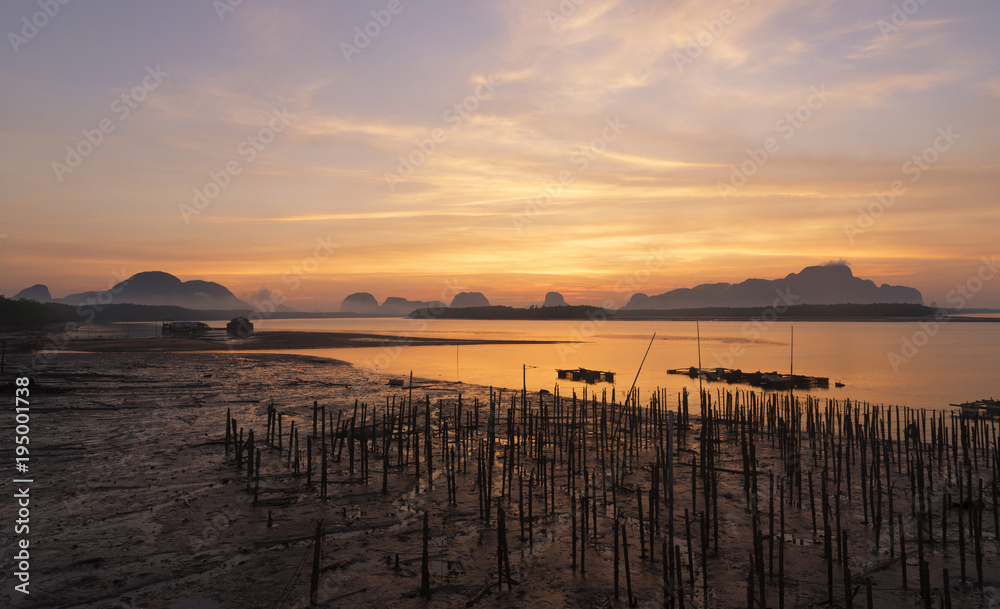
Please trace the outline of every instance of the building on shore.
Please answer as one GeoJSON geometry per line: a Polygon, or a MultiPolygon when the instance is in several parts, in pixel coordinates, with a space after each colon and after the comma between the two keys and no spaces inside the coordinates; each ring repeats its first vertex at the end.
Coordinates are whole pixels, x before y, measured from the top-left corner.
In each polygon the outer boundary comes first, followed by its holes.
{"type": "Polygon", "coordinates": [[[165,337],[192,338],[201,337],[208,333],[209,328],[208,324],[201,322],[164,320],[162,324],[161,335],[165,337]]]}
{"type": "Polygon", "coordinates": [[[253,334],[253,323],[245,317],[240,316],[233,319],[226,325],[226,331],[228,335],[237,338],[247,338],[253,334]]]}

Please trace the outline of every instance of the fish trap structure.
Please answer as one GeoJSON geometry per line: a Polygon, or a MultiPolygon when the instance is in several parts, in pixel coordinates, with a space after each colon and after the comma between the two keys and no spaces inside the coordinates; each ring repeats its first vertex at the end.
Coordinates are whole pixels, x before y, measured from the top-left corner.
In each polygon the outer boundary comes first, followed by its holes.
{"type": "Polygon", "coordinates": [[[598,371],[579,368],[577,369],[557,369],[557,377],[560,379],[578,381],[593,384],[601,382],[614,383],[615,373],[610,371],[598,371]]]}
{"type": "MultiPolygon", "coordinates": [[[[712,368],[700,369],[692,365],[691,367],[667,370],[667,374],[686,375],[693,379],[701,377],[709,381],[718,382],[724,381],[730,384],[744,384],[756,387],[779,390],[793,388],[799,389],[822,388],[829,388],[830,382],[829,377],[822,377],[772,372],[744,372],[740,369],[712,368]]],[[[837,387],[843,387],[844,383],[837,383],[837,387]]]]}

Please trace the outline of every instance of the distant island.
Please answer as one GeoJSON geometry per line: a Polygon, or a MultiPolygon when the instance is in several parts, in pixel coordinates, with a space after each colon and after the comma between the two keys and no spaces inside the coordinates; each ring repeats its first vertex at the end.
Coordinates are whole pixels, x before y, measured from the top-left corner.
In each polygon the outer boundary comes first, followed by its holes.
{"type": "Polygon", "coordinates": [[[48,324],[174,321],[223,321],[242,316],[273,319],[359,317],[397,317],[455,319],[537,320],[560,319],[750,319],[777,311],[779,319],[828,320],[861,319],[918,319],[949,312],[924,306],[920,291],[906,286],[881,285],[855,276],[847,265],[840,262],[808,267],[779,279],[748,279],[736,284],[718,283],[675,289],[657,295],[633,294],[625,306],[614,310],[586,304],[569,304],[559,292],[550,291],[529,307],[494,306],[483,292],[460,292],[450,302],[413,300],[397,296],[387,296],[381,304],[371,292],[357,292],[345,297],[337,312],[304,313],[280,304],[261,311],[258,295],[247,296],[251,303],[237,297],[224,285],[202,280],[183,281],[168,273],[153,271],[138,273],[104,291],[88,291],[54,299],[46,285],[40,283],[20,291],[12,300],[0,296],[0,320],[7,331],[30,327],[39,328],[48,324]]]}
{"type": "MultiPolygon", "coordinates": [[[[237,317],[259,318],[263,315],[250,309],[191,309],[175,306],[162,306],[131,304],[80,305],[76,306],[53,302],[42,303],[37,301],[22,299],[15,300],[0,296],[0,330],[39,329],[46,325],[73,323],[77,324],[96,323],[179,321],[228,321],[237,317]]],[[[265,316],[272,319],[359,317],[359,315],[347,313],[317,313],[276,311],[265,316]]]]}
{"type": "Polygon", "coordinates": [[[920,304],[890,303],[866,304],[794,305],[775,310],[771,307],[711,307],[684,309],[626,309],[612,310],[589,306],[572,306],[517,308],[502,306],[480,307],[457,309],[420,309],[410,314],[412,318],[468,319],[499,320],[567,319],[655,319],[661,320],[684,319],[719,319],[746,320],[770,316],[769,311],[774,312],[775,319],[788,320],[850,320],[879,319],[919,319],[937,315],[937,310],[920,304]]]}
{"type": "Polygon", "coordinates": [[[409,315],[410,318],[441,319],[501,319],[505,320],[558,319],[591,319],[610,316],[613,312],[594,306],[581,305],[577,306],[558,306],[519,308],[496,305],[498,306],[484,306],[436,309],[428,308],[416,310],[409,315]]]}
{"type": "MultiPolygon", "coordinates": [[[[438,300],[428,301],[417,301],[399,297],[390,296],[380,305],[373,294],[366,292],[359,292],[348,295],[341,303],[340,312],[371,316],[407,316],[421,309],[428,309],[437,310],[445,308],[454,309],[481,309],[491,307],[489,300],[482,292],[460,292],[453,297],[451,303],[447,305],[438,300]]],[[[569,306],[560,293],[550,291],[545,296],[542,307],[564,307],[569,306]]]]}
{"type": "MultiPolygon", "coordinates": [[[[633,293],[623,310],[671,310],[713,307],[734,308],[768,306],[777,298],[783,298],[786,304],[923,304],[922,294],[915,288],[876,283],[855,276],[845,263],[835,262],[808,267],[779,279],[748,279],[736,284],[724,283],[701,284],[691,288],[679,288],[651,296],[644,293],[633,293]]],[[[119,304],[180,307],[193,310],[251,311],[261,309],[261,299],[271,311],[292,313],[296,310],[280,302],[272,302],[266,289],[241,299],[225,286],[215,282],[199,280],[183,281],[172,274],[160,271],[145,271],[118,282],[105,290],[94,290],[53,298],[47,285],[37,284],[21,290],[12,299],[77,306],[119,304]]],[[[492,306],[486,295],[476,290],[456,293],[447,305],[439,300],[421,301],[390,295],[380,304],[374,295],[368,292],[355,292],[344,298],[339,307],[339,313],[372,316],[406,316],[421,309],[479,309],[492,306]]],[[[570,306],[559,292],[549,291],[535,308],[561,308],[570,306]]],[[[589,306],[584,303],[573,303],[579,306],[589,306]]]]}
{"type": "Polygon", "coordinates": [[[847,265],[839,262],[807,267],[798,273],[791,273],[783,278],[773,280],[749,279],[737,284],[724,283],[704,284],[689,288],[678,288],[652,297],[642,293],[634,294],[624,308],[628,310],[645,310],[696,309],[710,307],[734,308],[768,306],[774,302],[776,297],[784,300],[786,304],[808,304],[819,305],[842,304],[923,304],[922,294],[917,290],[907,286],[877,285],[872,281],[855,277],[847,265]]]}
{"type": "MultiPolygon", "coordinates": [[[[422,308],[411,312],[407,317],[432,319],[533,320],[594,320],[598,319],[637,320],[713,319],[718,320],[745,320],[768,317],[773,311],[779,320],[915,320],[937,316],[948,311],[915,304],[877,303],[871,304],[793,305],[779,311],[770,307],[713,307],[686,309],[627,309],[611,310],[588,305],[517,308],[506,306],[452,308],[446,307],[422,308]]],[[[167,319],[178,321],[225,321],[242,316],[259,319],[263,314],[246,310],[198,310],[179,307],[124,304],[111,304],[98,307],[75,307],[58,303],[42,303],[31,300],[13,300],[0,296],[0,331],[39,330],[53,324],[117,323],[157,322],[167,319]]],[[[271,319],[290,319],[355,318],[367,316],[354,313],[320,312],[276,312],[265,316],[271,319]]],[[[953,317],[955,321],[1000,321],[999,318],[953,317]]],[[[991,310],[962,310],[967,314],[995,312],[991,310]]]]}
{"type": "Polygon", "coordinates": [[[384,316],[403,317],[420,308],[435,307],[441,307],[446,306],[439,301],[413,301],[400,297],[387,297],[380,306],[374,295],[367,292],[357,292],[349,295],[343,300],[339,309],[341,313],[349,313],[368,316],[384,316]]]}
{"type": "Polygon", "coordinates": [[[174,275],[159,271],[148,271],[138,273],[113,285],[106,290],[70,294],[62,298],[52,298],[48,287],[43,284],[37,284],[23,290],[14,296],[14,300],[24,299],[76,306],[91,304],[124,303],[159,306],[174,306],[192,309],[234,309],[249,310],[253,308],[249,303],[238,298],[226,287],[214,282],[198,280],[182,281],[174,275]]]}

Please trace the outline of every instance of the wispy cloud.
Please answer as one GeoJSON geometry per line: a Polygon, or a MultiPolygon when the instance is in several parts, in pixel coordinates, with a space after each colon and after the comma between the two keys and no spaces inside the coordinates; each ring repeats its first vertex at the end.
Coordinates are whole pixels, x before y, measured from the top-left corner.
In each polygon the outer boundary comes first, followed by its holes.
{"type": "MultiPolygon", "coordinates": [[[[1000,88],[993,64],[999,46],[991,29],[1000,12],[993,2],[928,3],[887,36],[877,26],[893,9],[862,0],[698,1],[609,0],[410,4],[349,64],[339,49],[382,3],[323,3],[310,0],[294,7],[245,2],[222,21],[202,2],[134,6],[125,12],[88,4],[66,12],[22,52],[0,57],[5,104],[0,131],[7,143],[0,155],[0,230],[8,236],[0,249],[3,294],[43,280],[57,293],[88,289],[119,262],[222,281],[243,292],[269,285],[319,235],[336,234],[338,262],[296,296],[335,307],[344,294],[361,289],[427,298],[420,286],[457,274],[501,301],[559,285],[569,294],[601,296],[649,246],[663,244],[673,256],[652,283],[667,289],[691,284],[692,277],[731,282],[756,273],[777,277],[804,265],[847,256],[860,274],[908,277],[928,294],[947,288],[947,267],[995,246],[993,181],[1000,164],[1000,125],[994,120],[1000,88]],[[936,129],[952,125],[967,135],[853,250],[845,251],[842,227],[923,148],[936,129]],[[158,61],[173,75],[61,185],[52,179],[50,164],[108,113],[108,104],[158,61]],[[833,95],[729,201],[720,199],[716,186],[821,84],[833,95]],[[178,220],[176,208],[231,159],[243,169],[191,226],[178,220]],[[274,109],[287,107],[297,118],[250,162],[237,147],[264,127],[274,109]],[[509,220],[565,172],[573,177],[521,235],[509,220]],[[438,128],[449,136],[391,191],[384,178],[438,128]],[[445,115],[486,79],[499,83],[494,94],[454,126],[445,115]],[[584,165],[576,162],[610,119],[626,122],[629,128],[584,165]]],[[[15,6],[0,7],[4,23],[21,19],[15,6]]]]}

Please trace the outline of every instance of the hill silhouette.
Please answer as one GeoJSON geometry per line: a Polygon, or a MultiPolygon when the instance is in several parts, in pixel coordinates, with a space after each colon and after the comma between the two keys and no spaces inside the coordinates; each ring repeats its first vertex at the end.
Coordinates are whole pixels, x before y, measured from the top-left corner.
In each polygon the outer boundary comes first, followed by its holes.
{"type": "Polygon", "coordinates": [[[83,304],[102,303],[122,303],[158,306],[176,306],[191,309],[209,310],[222,309],[253,309],[248,303],[238,298],[227,288],[218,283],[199,280],[182,281],[174,275],[158,271],[139,272],[106,291],[91,291],[73,294],[51,301],[76,306],[83,304]]]}
{"type": "Polygon", "coordinates": [[[380,314],[391,315],[406,316],[416,310],[424,308],[432,308],[439,309],[444,307],[443,303],[437,300],[431,301],[414,301],[399,297],[387,297],[379,309],[380,314]]]}
{"type": "Polygon", "coordinates": [[[22,299],[29,300],[34,300],[40,302],[48,302],[52,300],[50,292],[47,286],[43,284],[36,284],[17,293],[13,298],[13,300],[18,300],[22,299]]]}
{"type": "Polygon", "coordinates": [[[488,299],[480,292],[460,292],[454,296],[450,305],[452,309],[460,308],[481,307],[490,307],[488,299]]]}
{"type": "Polygon", "coordinates": [[[797,273],[791,273],[784,278],[772,280],[750,279],[736,284],[724,283],[704,284],[691,288],[682,288],[651,296],[641,293],[634,294],[624,309],[629,310],[655,310],[718,307],[732,308],[769,306],[777,302],[784,305],[799,304],[827,305],[832,304],[923,304],[921,292],[913,288],[884,284],[880,286],[871,281],[854,276],[847,264],[836,263],[819,266],[810,266],[797,273]]]}
{"type": "Polygon", "coordinates": [[[359,292],[348,295],[342,302],[340,308],[340,312],[344,313],[369,314],[379,314],[379,306],[377,301],[373,295],[367,292],[359,292]]]}
{"type": "Polygon", "coordinates": [[[545,296],[542,306],[545,307],[556,307],[569,306],[562,295],[557,292],[550,291],[545,296]]]}

